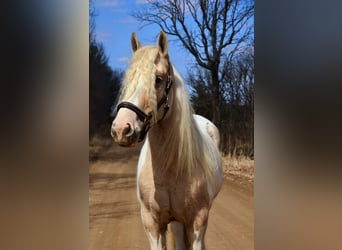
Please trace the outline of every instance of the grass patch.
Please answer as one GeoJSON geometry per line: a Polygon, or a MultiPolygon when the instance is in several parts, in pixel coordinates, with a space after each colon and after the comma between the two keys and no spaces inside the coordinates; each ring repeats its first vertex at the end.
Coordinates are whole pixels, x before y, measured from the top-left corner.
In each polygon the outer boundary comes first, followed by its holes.
{"type": "Polygon", "coordinates": [[[227,178],[240,184],[244,184],[253,185],[254,183],[254,160],[244,156],[233,156],[227,155],[229,156],[222,156],[223,169],[224,175],[227,178]]]}

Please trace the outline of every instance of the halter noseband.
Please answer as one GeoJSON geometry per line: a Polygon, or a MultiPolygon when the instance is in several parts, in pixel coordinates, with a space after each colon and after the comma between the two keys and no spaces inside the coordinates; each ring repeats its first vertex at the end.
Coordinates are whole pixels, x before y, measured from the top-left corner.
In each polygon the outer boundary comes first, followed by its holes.
{"type": "MultiPolygon", "coordinates": [[[[120,108],[126,108],[131,110],[136,113],[136,114],[139,119],[139,120],[143,122],[143,126],[140,137],[139,136],[138,142],[140,142],[144,140],[146,136],[147,133],[151,127],[151,124],[152,112],[146,114],[138,107],[134,104],[133,103],[124,101],[124,102],[119,103],[117,107],[117,112],[118,112],[120,108]]],[[[169,67],[167,79],[167,83],[165,87],[163,96],[162,97],[159,101],[157,105],[157,110],[159,110],[163,105],[164,111],[162,118],[157,122],[161,122],[164,118],[170,107],[168,103],[168,94],[171,88],[173,81],[172,83],[171,72],[171,64],[169,67]]]]}

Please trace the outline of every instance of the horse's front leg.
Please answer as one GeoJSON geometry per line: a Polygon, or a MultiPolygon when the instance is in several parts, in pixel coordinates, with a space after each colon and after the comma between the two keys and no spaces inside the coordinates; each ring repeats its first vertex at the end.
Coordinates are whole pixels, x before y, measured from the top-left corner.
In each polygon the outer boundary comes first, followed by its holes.
{"type": "Polygon", "coordinates": [[[170,228],[172,233],[174,244],[174,246],[175,250],[184,250],[186,249],[184,235],[184,227],[181,223],[176,221],[172,221],[170,224],[170,228]]]}
{"type": "Polygon", "coordinates": [[[156,219],[153,215],[151,211],[147,210],[145,206],[143,205],[142,204],[141,211],[141,216],[145,231],[146,234],[149,240],[149,242],[151,250],[162,250],[166,249],[166,239],[165,234],[166,230],[166,226],[161,228],[160,225],[156,219]]]}
{"type": "Polygon", "coordinates": [[[193,223],[190,227],[188,227],[186,231],[187,239],[187,249],[198,250],[204,250],[205,248],[205,243],[204,239],[208,221],[208,209],[201,209],[196,216],[193,223]]]}
{"type": "Polygon", "coordinates": [[[191,229],[187,229],[187,241],[188,239],[187,249],[198,250],[203,250],[205,249],[205,245],[204,238],[207,226],[205,225],[195,230],[193,228],[191,229]]]}

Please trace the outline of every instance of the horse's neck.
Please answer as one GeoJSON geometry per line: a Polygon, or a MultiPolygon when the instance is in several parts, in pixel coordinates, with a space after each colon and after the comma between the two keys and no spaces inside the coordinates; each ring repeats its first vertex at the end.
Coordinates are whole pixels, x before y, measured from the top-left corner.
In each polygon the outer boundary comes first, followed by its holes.
{"type": "MultiPolygon", "coordinates": [[[[174,122],[177,118],[177,114],[174,111],[173,107],[175,104],[173,103],[170,108],[168,112],[169,114],[165,116],[165,118],[161,121],[151,128],[148,135],[150,143],[153,146],[151,147],[156,146],[156,149],[167,148],[170,146],[168,142],[169,137],[171,136],[170,133],[172,133],[173,140],[176,137],[180,135],[174,132],[173,126],[175,126],[174,122]]],[[[169,152],[173,151],[170,148],[169,152]]]]}
{"type": "Polygon", "coordinates": [[[151,154],[152,159],[155,164],[154,165],[169,167],[166,165],[170,165],[170,161],[174,160],[178,158],[178,152],[176,147],[175,149],[175,143],[180,135],[179,130],[175,128],[178,119],[177,114],[175,110],[176,103],[173,101],[167,115],[166,115],[164,119],[157,124],[153,126],[150,130],[148,134],[149,146],[150,146],[151,154]],[[171,139],[173,143],[170,143],[171,139]]]}

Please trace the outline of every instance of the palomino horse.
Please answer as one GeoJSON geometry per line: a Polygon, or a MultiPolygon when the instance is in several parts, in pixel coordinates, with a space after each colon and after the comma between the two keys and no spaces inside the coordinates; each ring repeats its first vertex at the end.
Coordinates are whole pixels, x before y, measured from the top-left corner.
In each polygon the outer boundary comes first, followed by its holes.
{"type": "Polygon", "coordinates": [[[211,206],[222,185],[222,176],[221,157],[218,149],[219,135],[217,128],[209,121],[203,117],[194,115],[182,79],[170,62],[168,54],[168,42],[165,33],[161,31],[157,40],[157,46],[146,46],[142,47],[135,34],[131,35],[131,46],[133,53],[128,70],[126,71],[117,109],[117,114],[112,125],[111,132],[115,142],[122,146],[133,146],[142,141],[147,137],[141,150],[137,170],[137,193],[141,208],[141,216],[145,231],[148,237],[151,249],[166,249],[166,239],[165,235],[168,223],[175,240],[175,249],[205,249],[204,238],[208,222],[208,217],[211,206]]]}

